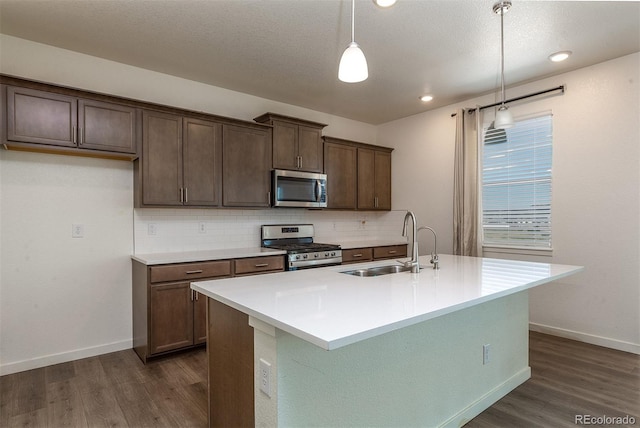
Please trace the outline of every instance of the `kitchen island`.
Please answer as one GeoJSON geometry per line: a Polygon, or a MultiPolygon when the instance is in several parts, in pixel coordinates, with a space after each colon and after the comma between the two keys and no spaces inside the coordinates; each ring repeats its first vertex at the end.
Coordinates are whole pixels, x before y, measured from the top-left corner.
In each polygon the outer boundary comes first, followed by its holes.
{"type": "Polygon", "coordinates": [[[406,272],[370,277],[350,276],[343,271],[398,263],[390,260],[368,263],[192,283],[192,288],[208,297],[209,426],[460,426],[530,377],[528,362],[528,289],[580,271],[582,267],[504,260],[440,255],[440,270],[430,269],[428,257],[421,257],[420,262],[425,268],[418,274],[406,272]]]}

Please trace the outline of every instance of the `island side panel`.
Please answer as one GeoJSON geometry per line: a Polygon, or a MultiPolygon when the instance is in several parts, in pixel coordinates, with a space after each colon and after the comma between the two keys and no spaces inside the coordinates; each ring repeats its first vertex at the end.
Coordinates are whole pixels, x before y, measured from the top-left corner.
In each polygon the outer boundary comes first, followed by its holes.
{"type": "Polygon", "coordinates": [[[207,344],[209,380],[209,427],[254,427],[254,332],[248,321],[249,316],[213,299],[207,298],[207,319],[208,327],[207,344]]]}
{"type": "Polygon", "coordinates": [[[459,311],[328,352],[282,331],[277,330],[278,388],[278,426],[461,426],[530,377],[528,362],[528,295],[526,291],[459,311]],[[490,345],[490,361],[483,365],[483,347],[486,343],[490,345]]]}

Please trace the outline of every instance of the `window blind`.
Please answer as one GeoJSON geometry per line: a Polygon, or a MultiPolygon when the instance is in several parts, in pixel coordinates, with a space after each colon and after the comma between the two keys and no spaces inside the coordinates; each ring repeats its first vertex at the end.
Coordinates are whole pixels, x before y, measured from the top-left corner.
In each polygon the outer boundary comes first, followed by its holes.
{"type": "Polygon", "coordinates": [[[534,248],[551,248],[552,135],[552,116],[548,114],[543,116],[517,121],[513,127],[505,130],[485,129],[483,141],[482,195],[483,223],[483,245],[534,248]]]}

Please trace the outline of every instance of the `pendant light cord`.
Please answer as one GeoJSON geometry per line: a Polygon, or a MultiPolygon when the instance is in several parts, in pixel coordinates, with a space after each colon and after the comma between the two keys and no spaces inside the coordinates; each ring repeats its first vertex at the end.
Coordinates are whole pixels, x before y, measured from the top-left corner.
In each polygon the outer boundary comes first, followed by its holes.
{"type": "Polygon", "coordinates": [[[505,96],[504,73],[504,38],[503,19],[505,11],[505,7],[503,3],[501,6],[500,20],[501,18],[501,86],[502,102],[502,106],[504,106],[505,96]]]}
{"type": "Polygon", "coordinates": [[[352,39],[352,43],[355,42],[354,27],[355,29],[355,0],[352,0],[352,24],[351,31],[352,39]]]}

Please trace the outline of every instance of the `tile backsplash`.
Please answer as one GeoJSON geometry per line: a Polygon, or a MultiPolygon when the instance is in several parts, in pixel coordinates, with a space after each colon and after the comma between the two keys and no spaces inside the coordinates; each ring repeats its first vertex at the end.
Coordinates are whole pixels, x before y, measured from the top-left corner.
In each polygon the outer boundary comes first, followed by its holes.
{"type": "Polygon", "coordinates": [[[260,246],[260,226],[266,224],[298,224],[309,223],[315,225],[315,241],[320,242],[375,240],[401,240],[402,224],[406,211],[367,212],[293,209],[282,208],[259,210],[231,209],[134,209],[134,252],[138,254],[256,247],[260,246]]]}

